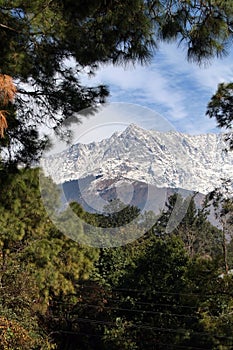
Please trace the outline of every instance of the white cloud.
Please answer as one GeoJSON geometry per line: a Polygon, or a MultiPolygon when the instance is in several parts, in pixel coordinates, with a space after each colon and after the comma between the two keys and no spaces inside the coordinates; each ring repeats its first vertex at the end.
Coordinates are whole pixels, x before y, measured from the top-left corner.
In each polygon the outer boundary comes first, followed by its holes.
{"type": "Polygon", "coordinates": [[[233,80],[233,66],[232,53],[220,59],[215,58],[207,65],[202,65],[200,66],[195,63],[188,62],[185,58],[184,52],[180,49],[173,45],[167,45],[162,45],[162,54],[164,61],[165,65],[171,66],[175,74],[182,74],[192,80],[196,82],[200,89],[204,88],[208,90],[208,91],[212,91],[216,89],[217,84],[223,81],[228,81],[233,80]]]}
{"type": "Polygon", "coordinates": [[[161,105],[166,108],[169,115],[179,119],[187,116],[183,102],[183,96],[178,89],[173,88],[170,83],[170,79],[154,65],[143,67],[138,65],[133,69],[131,68],[127,70],[120,67],[107,66],[99,70],[91,83],[104,83],[114,87],[114,92],[113,97],[114,99],[128,96],[131,103],[133,95],[135,99],[135,103],[144,103],[146,106],[154,104],[161,105]]]}
{"type": "Polygon", "coordinates": [[[233,80],[233,64],[232,55],[221,60],[214,59],[211,66],[205,67],[200,67],[196,64],[187,62],[184,52],[172,44],[162,44],[159,52],[155,56],[151,64],[143,67],[139,65],[127,67],[127,69],[117,66],[103,66],[96,72],[96,76],[87,82],[91,85],[99,83],[109,85],[111,96],[111,101],[120,102],[128,102],[150,107],[166,117],[182,131],[187,131],[192,132],[200,130],[207,131],[214,130],[214,121],[204,117],[206,106],[210,98],[220,82],[233,80]]]}

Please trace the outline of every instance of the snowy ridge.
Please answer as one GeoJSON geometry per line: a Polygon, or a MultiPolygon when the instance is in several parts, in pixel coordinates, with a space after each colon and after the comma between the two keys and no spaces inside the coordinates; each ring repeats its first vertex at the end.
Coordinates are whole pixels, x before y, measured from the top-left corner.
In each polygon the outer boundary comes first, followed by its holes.
{"type": "Polygon", "coordinates": [[[101,181],[111,179],[129,179],[135,181],[139,181],[159,187],[181,188],[198,192],[207,193],[222,183],[221,178],[233,178],[233,152],[225,152],[226,145],[223,135],[218,134],[189,135],[173,131],[164,133],[152,130],[145,130],[132,123],[123,133],[116,132],[109,138],[98,143],[94,142],[90,144],[75,144],[67,150],[55,155],[42,159],[41,164],[46,175],[50,175],[56,183],[63,183],[72,180],[76,180],[90,176],[94,176],[101,181]]]}

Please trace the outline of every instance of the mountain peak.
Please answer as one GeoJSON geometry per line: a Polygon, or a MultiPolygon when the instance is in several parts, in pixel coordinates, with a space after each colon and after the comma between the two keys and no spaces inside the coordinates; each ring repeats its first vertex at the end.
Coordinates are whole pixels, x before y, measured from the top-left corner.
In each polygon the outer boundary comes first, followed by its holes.
{"type": "Polygon", "coordinates": [[[229,178],[233,177],[233,154],[224,152],[225,147],[224,138],[216,134],[190,135],[184,134],[174,131],[164,133],[152,130],[145,130],[135,124],[131,124],[121,133],[115,133],[108,139],[98,142],[86,145],[77,144],[73,149],[54,156],[42,159],[41,164],[46,174],[51,176],[56,183],[62,183],[66,181],[75,180],[91,176],[99,176],[103,179],[125,178],[161,187],[179,188],[206,193],[221,185],[222,178],[229,178]]]}
{"type": "Polygon", "coordinates": [[[130,123],[132,124],[128,124],[130,125],[125,129],[130,132],[131,131],[135,131],[133,130],[140,131],[144,131],[146,130],[134,123],[130,123]]]}
{"type": "Polygon", "coordinates": [[[148,132],[148,130],[146,130],[136,124],[132,123],[121,133],[124,134],[131,134],[131,135],[136,133],[137,135],[137,133],[144,134],[148,132]]]}

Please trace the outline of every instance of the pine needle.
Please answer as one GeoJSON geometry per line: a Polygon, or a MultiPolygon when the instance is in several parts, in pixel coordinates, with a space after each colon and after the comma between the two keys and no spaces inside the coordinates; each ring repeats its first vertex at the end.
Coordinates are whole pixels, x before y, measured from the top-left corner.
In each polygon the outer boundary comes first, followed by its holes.
{"type": "Polygon", "coordinates": [[[14,85],[12,77],[8,75],[2,74],[0,74],[0,101],[1,105],[6,105],[10,102],[13,102],[15,96],[17,91],[16,86],[14,85]]]}
{"type": "Polygon", "coordinates": [[[0,137],[3,138],[4,138],[4,134],[5,128],[6,130],[8,126],[6,118],[7,111],[0,111],[0,137]]]}
{"type": "MultiPolygon", "coordinates": [[[[8,75],[4,74],[0,74],[0,105],[6,107],[10,102],[13,103],[17,90],[15,85],[14,85],[12,77],[8,75]]],[[[4,133],[8,126],[8,124],[6,118],[6,114],[8,114],[9,113],[5,110],[0,110],[0,138],[4,138],[4,133]]]]}

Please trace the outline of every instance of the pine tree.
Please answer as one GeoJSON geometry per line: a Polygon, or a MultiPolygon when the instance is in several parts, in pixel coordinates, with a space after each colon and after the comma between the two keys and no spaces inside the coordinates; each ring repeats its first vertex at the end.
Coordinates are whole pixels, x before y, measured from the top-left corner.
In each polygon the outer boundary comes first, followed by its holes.
{"type": "Polygon", "coordinates": [[[216,93],[212,97],[208,104],[207,108],[206,115],[212,118],[216,119],[218,128],[225,128],[229,130],[227,135],[226,133],[226,140],[229,144],[230,148],[233,148],[233,136],[231,132],[233,119],[233,110],[232,106],[233,100],[233,83],[223,83],[219,84],[216,93]]]}
{"type": "Polygon", "coordinates": [[[2,47],[0,62],[0,73],[5,74],[13,78],[17,86],[17,93],[15,103],[7,111],[7,117],[8,129],[0,145],[10,154],[5,156],[6,159],[21,161],[27,164],[34,158],[39,156],[38,151],[48,142],[46,138],[38,140],[38,126],[42,124],[48,124],[59,132],[59,127],[63,121],[78,114],[81,110],[91,107],[96,107],[100,103],[104,102],[108,92],[105,86],[90,87],[81,85],[79,75],[88,69],[90,75],[100,64],[113,62],[114,63],[145,61],[150,57],[150,46],[153,46],[153,40],[152,25],[143,10],[144,6],[142,1],[136,1],[133,7],[129,1],[112,2],[108,4],[104,1],[90,1],[86,4],[82,1],[50,1],[46,0],[28,1],[13,0],[9,2],[2,1],[0,8],[0,39],[2,47]]]}
{"type": "Polygon", "coordinates": [[[126,64],[130,62],[148,62],[160,41],[175,41],[186,46],[187,57],[200,63],[213,57],[223,55],[232,38],[232,10],[231,1],[171,1],[135,0],[133,7],[131,1],[115,1],[93,0],[86,2],[79,0],[43,0],[29,1],[15,0],[7,1],[3,0],[0,4],[0,39],[1,45],[0,74],[10,76],[16,85],[17,91],[16,98],[13,105],[9,105],[1,125],[5,129],[7,119],[8,128],[0,147],[6,151],[5,159],[31,164],[32,159],[39,156],[39,151],[47,142],[46,137],[39,139],[38,126],[42,124],[48,124],[59,132],[59,128],[64,120],[77,116],[80,111],[88,107],[95,108],[106,99],[109,90],[104,86],[88,87],[81,84],[80,73],[88,72],[92,75],[100,65],[108,63],[119,64],[126,64]]]}
{"type": "MultiPolygon", "coordinates": [[[[0,221],[1,230],[0,243],[1,253],[0,257],[1,261],[0,278],[4,278],[6,267],[14,261],[20,262],[35,280],[39,291],[38,300],[45,309],[53,295],[60,295],[70,293],[74,291],[74,282],[80,279],[86,279],[92,270],[95,260],[98,256],[98,252],[93,248],[83,246],[67,237],[54,226],[44,208],[39,187],[38,170],[35,169],[31,170],[22,170],[15,174],[8,174],[6,178],[3,171],[0,178],[1,184],[0,221]]],[[[51,183],[46,189],[55,199],[58,194],[56,187],[51,183]]]]}

